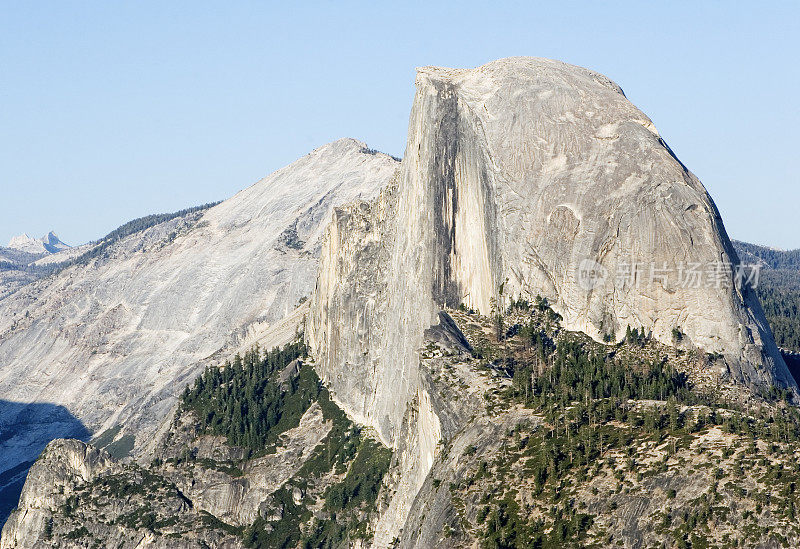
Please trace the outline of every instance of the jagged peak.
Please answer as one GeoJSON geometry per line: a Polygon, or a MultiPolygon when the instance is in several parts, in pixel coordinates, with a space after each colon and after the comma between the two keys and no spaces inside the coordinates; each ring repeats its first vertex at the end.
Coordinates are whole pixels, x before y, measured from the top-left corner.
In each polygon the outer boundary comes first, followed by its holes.
{"type": "Polygon", "coordinates": [[[41,239],[44,241],[51,243],[57,243],[61,242],[55,232],[51,230],[41,239]]]}
{"type": "Polygon", "coordinates": [[[35,242],[35,239],[30,236],[26,233],[22,233],[22,234],[11,237],[9,241],[8,248],[15,248],[20,245],[26,243],[35,242]]]}
{"type": "Polygon", "coordinates": [[[68,247],[68,245],[61,241],[55,232],[51,230],[47,234],[40,238],[35,238],[25,233],[15,236],[10,239],[8,247],[13,248],[20,245],[41,243],[55,245],[60,245],[68,247]]]}

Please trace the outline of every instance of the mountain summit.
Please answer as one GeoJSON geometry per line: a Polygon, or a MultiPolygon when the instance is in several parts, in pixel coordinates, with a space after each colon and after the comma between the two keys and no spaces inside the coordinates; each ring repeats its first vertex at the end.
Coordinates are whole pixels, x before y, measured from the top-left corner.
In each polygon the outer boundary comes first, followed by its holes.
{"type": "MultiPolygon", "coordinates": [[[[51,439],[74,435],[74,424],[82,424],[95,434],[113,428],[136,443],[131,452],[136,456],[173,407],[179,391],[224,349],[235,349],[258,342],[267,347],[282,344],[294,337],[303,316],[296,308],[312,291],[317,269],[321,237],[335,207],[354,200],[373,198],[397,169],[398,162],[354,139],[341,139],[318,148],[210,209],[189,213],[139,230],[44,280],[25,286],[0,301],[0,420],[4,430],[0,442],[0,473],[14,468],[24,476],[23,463],[33,460],[51,439]],[[56,414],[31,414],[25,411],[41,401],[64,407],[75,418],[67,423],[56,414]],[[4,400],[20,405],[2,406],[4,400]]],[[[4,500],[0,485],[0,509],[4,500]]]]}
{"type": "Polygon", "coordinates": [[[61,241],[52,230],[46,235],[37,239],[24,234],[12,237],[9,242],[8,248],[28,253],[35,254],[56,253],[71,247],[61,241]]]}
{"type": "Polygon", "coordinates": [[[510,57],[473,69],[419,68],[405,154],[401,163],[352,139],[327,144],[218,205],[141,227],[55,275],[23,288],[0,302],[0,398],[22,402],[0,407],[0,474],[14,482],[30,467],[21,499],[3,529],[0,549],[44,544],[127,547],[586,547],[730,546],[798,546],[800,419],[796,389],[755,295],[753,273],[743,269],[711,197],[613,81],[593,71],[546,59],[510,57]]]}
{"type": "Polygon", "coordinates": [[[474,69],[419,68],[406,148],[397,187],[373,205],[374,213],[365,216],[363,207],[339,214],[326,242],[308,332],[322,372],[354,414],[375,426],[389,444],[396,443],[407,401],[418,391],[415,371],[424,330],[436,322],[438,309],[465,306],[487,315],[500,313],[513,299],[546,298],[568,329],[582,331],[598,341],[618,342],[630,328],[647,333],[662,343],[673,344],[677,337],[704,351],[726,356],[725,371],[735,382],[764,389],[776,383],[796,389],[765,320],[753,289],[737,277],[738,260],[714,203],[698,179],[676,158],[646,115],[629,102],[618,85],[597,72],[547,59],[522,57],[502,59],[474,69]],[[370,220],[353,231],[354,218],[370,220]],[[375,234],[381,235],[381,252],[376,254],[375,234]],[[368,287],[359,283],[369,274],[374,277],[368,287]]]}

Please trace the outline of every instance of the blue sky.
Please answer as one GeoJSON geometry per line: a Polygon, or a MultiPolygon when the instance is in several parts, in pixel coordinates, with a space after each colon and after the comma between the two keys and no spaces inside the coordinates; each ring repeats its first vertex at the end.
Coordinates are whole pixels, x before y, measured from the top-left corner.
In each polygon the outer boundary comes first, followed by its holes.
{"type": "Polygon", "coordinates": [[[629,98],[650,117],[677,155],[702,180],[716,201],[731,237],[786,248],[800,248],[800,232],[795,227],[800,197],[798,155],[800,40],[796,31],[800,3],[667,2],[427,3],[402,2],[389,9],[370,3],[322,2],[296,7],[287,1],[274,7],[266,2],[0,2],[0,246],[22,231],[39,237],[53,228],[70,245],[96,239],[129,219],[225,198],[320,145],[340,137],[355,137],[391,154],[403,156],[416,65],[472,67],[500,57],[526,55],[555,58],[602,72],[622,86],[629,98]]]}

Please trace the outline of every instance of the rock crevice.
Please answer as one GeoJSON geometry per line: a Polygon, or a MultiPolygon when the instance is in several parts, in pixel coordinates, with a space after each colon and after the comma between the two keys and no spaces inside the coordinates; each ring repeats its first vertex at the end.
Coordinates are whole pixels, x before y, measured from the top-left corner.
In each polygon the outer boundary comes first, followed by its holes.
{"type": "MultiPolygon", "coordinates": [[[[405,154],[394,184],[375,201],[342,208],[327,232],[307,332],[309,345],[341,406],[357,419],[374,427],[389,446],[405,448],[409,429],[434,433],[438,417],[421,426],[422,413],[409,422],[409,407],[423,405],[419,363],[424,331],[435,323],[439,309],[464,305],[487,315],[507,307],[509,299],[545,297],[569,330],[582,331],[597,340],[621,340],[628,325],[671,345],[677,329],[701,351],[724,355],[731,380],[759,390],[777,384],[798,390],[774,342],[752,288],[736,283],[733,270],[738,261],[714,203],[697,178],[675,157],[647,117],[627,100],[619,86],[593,71],[545,59],[511,57],[471,70],[419,68],[405,154]],[[717,284],[682,285],[677,275],[686,265],[723,266],[717,284]],[[586,285],[578,275],[587,263],[604,275],[586,285]],[[656,267],[670,270],[672,277],[654,279],[651,274],[656,267]],[[634,273],[626,280],[619,276],[627,267],[634,273]]],[[[420,448],[409,476],[418,480],[424,457],[420,448]]],[[[420,484],[409,480],[400,485],[415,491],[420,484]]]]}

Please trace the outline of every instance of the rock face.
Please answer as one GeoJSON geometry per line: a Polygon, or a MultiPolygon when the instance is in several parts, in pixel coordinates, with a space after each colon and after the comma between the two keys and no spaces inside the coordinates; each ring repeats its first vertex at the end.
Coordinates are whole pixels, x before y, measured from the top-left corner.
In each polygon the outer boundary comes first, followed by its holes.
{"type": "MultiPolygon", "coordinates": [[[[435,413],[408,415],[410,402],[419,407],[427,398],[419,373],[419,352],[425,329],[435,323],[438,310],[463,304],[487,315],[505,308],[511,299],[545,296],[568,329],[582,331],[598,340],[620,340],[630,325],[670,345],[678,333],[688,345],[723,355],[731,380],[753,387],[796,386],[777,348],[753,290],[735,279],[737,259],[714,203],[697,178],[675,157],[647,117],[627,100],[621,89],[606,77],[585,69],[546,59],[511,58],[469,70],[426,67],[418,70],[406,152],[397,179],[375,200],[339,208],[327,233],[306,333],[321,374],[345,411],[375,428],[388,445],[401,449],[411,434],[420,453],[435,447],[439,421],[435,413]],[[687,269],[700,270],[700,278],[687,281],[687,269]]],[[[420,455],[407,457],[408,473],[395,497],[398,502],[410,499],[429,471],[419,464],[431,462],[420,455]]],[[[398,525],[394,523],[375,538],[390,540],[398,525]]]]}
{"type": "MultiPolygon", "coordinates": [[[[125,466],[112,458],[108,453],[76,440],[55,440],[49,444],[29,473],[18,509],[13,512],[3,528],[0,549],[59,547],[116,547],[130,549],[137,547],[197,549],[207,547],[242,548],[242,542],[204,521],[203,510],[195,510],[191,501],[167,479],[136,467],[125,466]],[[183,533],[171,536],[157,535],[152,528],[158,524],[165,524],[183,533]],[[157,501],[157,513],[149,512],[151,503],[157,501]]],[[[199,475],[202,481],[208,481],[208,475],[199,475]]]]}
{"type": "Polygon", "coordinates": [[[40,538],[51,515],[51,510],[62,506],[77,485],[91,481],[102,475],[118,471],[120,468],[105,451],[98,450],[79,441],[59,439],[52,442],[29,472],[19,503],[20,509],[4,527],[0,548],[4,549],[14,547],[33,547],[40,538]]]}
{"type": "MultiPolygon", "coordinates": [[[[132,452],[136,456],[171,409],[178,393],[202,368],[205,360],[224,348],[227,357],[240,347],[259,342],[268,347],[292,340],[304,316],[297,304],[313,290],[322,235],[334,207],[357,199],[372,198],[386,185],[399,164],[389,156],[369,150],[361,142],[346,138],[320,148],[211,209],[176,218],[128,236],[85,265],[73,265],[56,276],[30,284],[3,299],[0,309],[0,398],[22,404],[45,402],[62,405],[93,434],[121,425],[115,437],[136,437],[132,452]]],[[[13,429],[17,416],[5,417],[0,406],[0,424],[4,427],[0,450],[0,473],[37,456],[49,439],[76,434],[61,432],[60,423],[43,420],[19,433],[13,429]]]]}
{"type": "Polygon", "coordinates": [[[196,460],[211,460],[217,463],[246,463],[242,477],[231,479],[230,475],[218,471],[208,470],[201,475],[197,468],[187,475],[177,467],[164,473],[193,504],[194,508],[208,512],[226,523],[241,526],[250,525],[260,514],[264,514],[264,503],[270,499],[273,492],[283,486],[296,473],[331,430],[331,423],[325,421],[319,404],[314,403],[304,414],[298,425],[283,435],[282,444],[275,452],[255,459],[245,461],[245,449],[227,446],[224,437],[214,436],[186,436],[193,434],[191,427],[195,418],[183,416],[176,419],[185,424],[178,428],[173,427],[155,452],[156,457],[164,461],[179,459],[180,451],[187,447],[196,460]]]}
{"type": "MultiPolygon", "coordinates": [[[[311,365],[289,358],[257,383],[270,386],[258,394],[264,399],[271,399],[270,410],[280,419],[255,446],[236,446],[224,435],[204,425],[194,407],[179,406],[162,436],[158,437],[150,462],[121,463],[107,452],[76,440],[51,442],[29,472],[19,507],[11,513],[0,538],[0,549],[39,547],[193,548],[224,547],[296,547],[303,534],[306,545],[346,547],[343,541],[351,537],[358,547],[371,538],[378,493],[392,454],[356,426],[330,401],[327,391],[320,387],[311,365]],[[283,387],[283,394],[272,390],[283,387]]],[[[224,406],[239,407],[248,397],[241,370],[226,384],[231,391],[224,406]]]]}
{"type": "MultiPolygon", "coordinates": [[[[289,340],[307,312],[306,337],[320,374],[335,400],[354,420],[371,427],[395,453],[370,505],[356,508],[361,530],[375,535],[348,541],[358,547],[477,546],[501,523],[497,503],[545,535],[570,535],[565,520],[598,545],[658,546],[688,537],[690,510],[708,504],[700,524],[706,524],[722,491],[735,518],[717,528],[732,540],[788,531],[772,518],[782,508],[794,515],[794,495],[766,509],[743,498],[768,492],[767,480],[795,471],[797,443],[757,445],[755,435],[785,437],[775,418],[788,408],[747,391],[779,384],[798,391],[774,343],[753,290],[735,277],[736,256],[714,205],[699,181],[677,160],[645,115],[628,102],[620,88],[602,75],[554,61],[518,57],[471,70],[420,68],[405,157],[397,172],[395,162],[350,140],[325,147],[205,213],[188,215],[142,231],[84,269],[70,268],[54,280],[15,294],[0,318],[0,360],[12,364],[0,374],[0,396],[19,390],[25,399],[55,395],[93,428],[112,428],[106,438],[148,438],[174,401],[175,390],[209,361],[257,341],[270,345],[289,340]],[[658,378],[671,394],[654,401],[657,380],[628,382],[628,373],[658,369],[659,359],[708,393],[731,391],[724,404],[744,402],[747,416],[763,405],[773,407],[739,435],[726,436],[717,421],[735,431],[742,410],[693,406],[671,410],[684,387],[658,378]],[[748,479],[744,469],[769,460],[756,457],[765,450],[786,460],[773,475],[771,464],[748,479]],[[596,387],[640,387],[637,400],[588,388],[596,387]],[[316,285],[310,306],[294,307],[310,288],[316,271],[316,285]],[[598,344],[622,339],[628,327],[638,330],[617,347],[598,344]],[[580,393],[562,393],[594,374],[580,393]],[[545,369],[565,371],[555,386],[545,369]],[[512,328],[498,334],[496,317],[512,328]],[[559,477],[575,460],[581,467],[559,477]],[[634,475],[639,460],[648,475],[634,475]]],[[[92,477],[119,466],[132,485],[149,476],[142,465],[122,466],[79,443],[55,443],[31,472],[21,506],[3,531],[2,543],[22,547],[31,539],[47,539],[45,507],[56,518],[58,544],[89,536],[112,547],[167,546],[176,532],[188,546],[239,546],[248,524],[275,531],[295,521],[341,520],[322,499],[351,474],[333,464],[331,433],[351,433],[328,423],[321,404],[312,405],[275,451],[253,459],[215,435],[200,433],[196,418],[186,416],[167,422],[148,474],[158,478],[131,500],[126,492],[94,494],[111,481],[91,484],[92,477]],[[159,500],[158,540],[141,519],[120,526],[146,500],[159,500]],[[76,516],[61,513],[59,497],[72,491],[92,505],[76,516]]],[[[299,372],[292,362],[279,373],[281,384],[299,372]]],[[[18,451],[18,436],[3,444],[18,451]]]]}
{"type": "Polygon", "coordinates": [[[426,67],[419,70],[405,158],[395,187],[373,204],[361,204],[339,211],[327,237],[311,318],[310,341],[326,377],[347,408],[377,428],[387,442],[395,444],[407,401],[416,393],[417,352],[424,329],[434,323],[436,310],[463,304],[488,314],[511,298],[545,296],[570,329],[583,331],[597,339],[620,339],[628,326],[651,332],[657,340],[670,344],[675,329],[705,352],[724,354],[732,379],[751,386],[794,385],[776,347],[751,287],[736,283],[734,266],[738,261],[713,202],[697,178],[684,167],[659,136],[652,122],[626,99],[621,89],[606,77],[585,69],[546,59],[511,58],[469,70],[426,67]],[[699,284],[686,280],[688,267],[701,270],[699,284]],[[601,275],[588,281],[581,276],[588,265],[601,275]]]}

